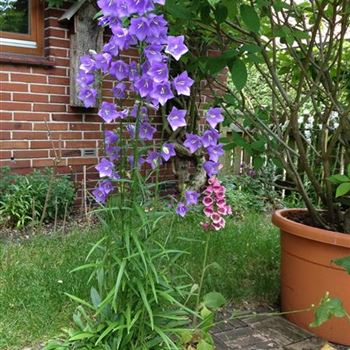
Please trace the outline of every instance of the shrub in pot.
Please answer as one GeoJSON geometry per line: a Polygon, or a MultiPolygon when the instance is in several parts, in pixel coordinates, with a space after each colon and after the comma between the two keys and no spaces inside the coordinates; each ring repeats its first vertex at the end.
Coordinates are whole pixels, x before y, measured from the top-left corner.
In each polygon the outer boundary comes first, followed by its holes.
{"type": "MultiPolygon", "coordinates": [[[[256,169],[262,166],[267,159],[272,160],[280,173],[285,175],[285,183],[276,183],[275,187],[284,187],[288,182],[288,191],[299,193],[305,205],[305,210],[285,210],[275,213],[273,220],[281,229],[282,253],[282,310],[302,309],[312,303],[317,303],[326,290],[344,300],[346,308],[350,308],[349,300],[350,284],[344,272],[330,263],[332,259],[350,255],[350,199],[347,190],[346,169],[350,161],[350,114],[349,75],[347,67],[350,55],[349,35],[350,9],[347,2],[334,0],[328,1],[259,1],[248,4],[243,1],[198,1],[190,3],[185,0],[177,0],[176,4],[181,4],[182,12],[169,4],[168,10],[172,15],[185,22],[185,10],[191,14],[191,33],[195,32],[201,43],[216,43],[222,54],[214,59],[206,57],[192,57],[193,62],[200,62],[198,70],[208,81],[208,87],[216,96],[216,103],[225,109],[227,126],[232,123],[244,133],[244,137],[233,131],[232,136],[225,138],[226,150],[240,145],[251,156],[256,169]],[[226,67],[230,70],[231,76],[228,84],[223,84],[217,73],[226,67]],[[335,196],[338,181],[342,183],[343,196],[335,196]]],[[[338,343],[350,345],[350,325],[344,320],[336,319],[312,331],[338,343]]],[[[312,314],[293,314],[289,319],[301,326],[307,328],[312,319],[312,314]]]]}

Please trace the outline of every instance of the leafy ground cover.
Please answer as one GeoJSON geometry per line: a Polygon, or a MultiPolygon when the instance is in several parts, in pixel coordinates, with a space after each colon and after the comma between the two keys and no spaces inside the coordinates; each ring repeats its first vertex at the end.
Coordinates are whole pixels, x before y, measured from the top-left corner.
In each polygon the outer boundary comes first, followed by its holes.
{"type": "MultiPolygon", "coordinates": [[[[25,345],[32,344],[51,337],[59,332],[61,327],[69,324],[75,305],[65,296],[64,292],[84,297],[89,289],[86,287],[89,271],[81,271],[71,274],[72,269],[82,264],[92,244],[98,240],[101,232],[96,228],[84,231],[74,229],[69,235],[37,236],[20,243],[4,241],[0,244],[0,349],[20,349],[25,345]]],[[[210,268],[205,289],[221,292],[230,300],[236,303],[243,301],[275,302],[278,294],[278,277],[279,243],[277,230],[269,223],[270,218],[261,214],[249,213],[241,220],[230,219],[225,229],[212,235],[210,253],[210,261],[215,262],[210,268]]],[[[203,231],[195,217],[189,217],[184,220],[175,221],[171,232],[168,225],[164,225],[164,229],[158,233],[160,242],[167,242],[168,246],[185,250],[189,253],[183,257],[182,266],[193,277],[194,281],[198,281],[201,270],[202,257],[200,255],[203,250],[198,248],[204,243],[203,231]]]]}

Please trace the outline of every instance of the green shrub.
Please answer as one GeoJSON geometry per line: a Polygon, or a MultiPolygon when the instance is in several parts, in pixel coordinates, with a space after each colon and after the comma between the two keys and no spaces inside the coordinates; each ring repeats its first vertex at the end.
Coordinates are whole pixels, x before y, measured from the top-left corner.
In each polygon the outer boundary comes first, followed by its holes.
{"type": "Polygon", "coordinates": [[[52,221],[56,218],[63,218],[66,208],[69,210],[75,197],[75,191],[73,183],[67,176],[52,176],[52,169],[47,169],[43,172],[37,171],[27,175],[12,175],[6,170],[2,171],[6,176],[0,180],[0,210],[1,220],[3,224],[8,224],[19,228],[23,228],[31,222],[40,220],[43,212],[48,191],[51,182],[51,189],[44,218],[45,223],[52,221]]]}

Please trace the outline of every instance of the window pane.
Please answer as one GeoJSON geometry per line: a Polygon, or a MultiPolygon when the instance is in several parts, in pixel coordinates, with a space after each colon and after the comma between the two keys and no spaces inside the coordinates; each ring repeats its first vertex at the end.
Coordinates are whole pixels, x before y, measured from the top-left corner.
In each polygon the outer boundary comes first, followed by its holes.
{"type": "Polygon", "coordinates": [[[0,0],[0,31],[25,34],[30,34],[29,15],[29,10],[30,0],[0,0]]]}

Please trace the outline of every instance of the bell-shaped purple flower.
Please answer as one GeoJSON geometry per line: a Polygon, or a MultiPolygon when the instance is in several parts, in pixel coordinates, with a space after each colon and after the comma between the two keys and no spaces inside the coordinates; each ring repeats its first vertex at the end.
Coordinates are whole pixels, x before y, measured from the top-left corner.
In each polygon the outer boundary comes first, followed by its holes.
{"type": "Polygon", "coordinates": [[[124,99],[126,96],[126,85],[123,83],[118,83],[113,89],[113,93],[114,97],[118,98],[119,99],[124,99]]]}
{"type": "Polygon", "coordinates": [[[117,79],[121,81],[122,80],[128,78],[129,74],[129,68],[128,64],[121,60],[117,60],[119,61],[112,62],[110,69],[110,74],[116,77],[117,79]]]}
{"type": "Polygon", "coordinates": [[[168,30],[168,26],[167,22],[162,15],[155,15],[154,13],[150,13],[147,17],[148,18],[149,32],[149,36],[151,36],[155,39],[156,38],[166,37],[168,30]]]}
{"type": "Polygon", "coordinates": [[[172,110],[168,116],[167,119],[169,124],[173,130],[174,131],[176,131],[179,127],[183,127],[187,125],[185,118],[187,111],[185,110],[180,110],[173,106],[172,110]]]}
{"type": "Polygon", "coordinates": [[[143,76],[135,82],[134,86],[136,90],[140,95],[143,98],[150,95],[152,93],[153,89],[153,80],[149,77],[147,76],[143,76]]]}
{"type": "Polygon", "coordinates": [[[130,35],[134,35],[139,41],[144,41],[145,39],[148,34],[149,29],[148,20],[144,17],[138,17],[136,18],[132,18],[130,22],[129,33],[130,35]]]}
{"type": "Polygon", "coordinates": [[[175,148],[173,144],[169,143],[165,143],[161,148],[161,156],[165,161],[169,161],[170,158],[176,156],[175,148]]]}
{"type": "Polygon", "coordinates": [[[137,62],[133,61],[129,64],[129,80],[133,82],[133,81],[137,80],[140,76],[138,69],[138,67],[137,62]]]}
{"type": "Polygon", "coordinates": [[[129,134],[130,138],[134,139],[135,137],[136,128],[134,124],[128,124],[126,127],[127,131],[129,134]]]}
{"type": "Polygon", "coordinates": [[[106,195],[107,195],[114,190],[114,188],[112,182],[108,180],[106,180],[101,182],[99,188],[103,190],[106,195]]]}
{"type": "Polygon", "coordinates": [[[182,56],[183,55],[188,52],[188,48],[187,47],[184,43],[184,37],[183,35],[175,37],[176,36],[169,36],[168,39],[167,48],[166,46],[165,52],[169,54],[175,58],[178,61],[182,56]]]}
{"type": "Polygon", "coordinates": [[[180,216],[183,217],[185,217],[189,209],[188,209],[184,203],[180,202],[179,202],[176,209],[176,213],[180,216]]]}
{"type": "Polygon", "coordinates": [[[107,198],[107,194],[105,193],[103,188],[99,187],[92,191],[92,193],[97,203],[105,204],[107,198]]]}
{"type": "Polygon", "coordinates": [[[193,134],[187,133],[186,135],[186,139],[184,142],[184,146],[189,150],[191,154],[195,152],[200,148],[202,147],[202,142],[200,136],[193,134]]]}
{"type": "Polygon", "coordinates": [[[185,195],[186,203],[189,207],[191,205],[196,205],[198,204],[198,200],[200,195],[199,193],[191,190],[189,190],[185,192],[185,195]]]}
{"type": "Polygon", "coordinates": [[[127,29],[122,27],[118,24],[114,25],[110,25],[113,33],[113,37],[111,38],[111,42],[119,48],[119,50],[123,50],[128,48],[130,44],[131,37],[129,34],[127,29]]]}
{"type": "Polygon", "coordinates": [[[162,50],[162,46],[160,45],[148,45],[144,50],[144,54],[148,61],[152,64],[156,62],[160,63],[162,62],[164,57],[161,52],[162,50]]]}
{"type": "Polygon", "coordinates": [[[103,73],[107,73],[112,59],[111,55],[108,53],[98,53],[94,55],[96,69],[101,69],[103,73]]]}
{"type": "Polygon", "coordinates": [[[156,128],[151,125],[151,124],[147,122],[144,122],[140,124],[139,135],[141,140],[153,140],[153,136],[156,131],[156,128]]]}
{"type": "Polygon", "coordinates": [[[85,72],[86,73],[93,72],[95,69],[96,71],[96,62],[92,59],[90,55],[85,55],[80,57],[80,64],[79,69],[85,72]]]}
{"type": "Polygon", "coordinates": [[[208,160],[210,161],[206,161],[203,165],[203,167],[209,177],[213,177],[211,176],[218,174],[219,170],[220,163],[215,162],[208,160]]]}
{"type": "Polygon", "coordinates": [[[216,127],[218,123],[221,123],[224,119],[223,115],[222,117],[222,112],[221,108],[215,108],[213,107],[209,109],[206,115],[206,120],[211,127],[214,128],[216,127]]]}
{"type": "Polygon", "coordinates": [[[162,165],[162,161],[161,157],[158,152],[154,151],[150,151],[149,150],[148,155],[145,161],[147,163],[153,168],[151,169],[155,169],[161,165],[162,165]]]}
{"type": "Polygon", "coordinates": [[[213,146],[209,146],[207,149],[208,154],[209,156],[209,160],[213,161],[214,162],[218,162],[220,158],[220,157],[224,155],[224,151],[222,147],[222,144],[218,144],[220,145],[213,146]]]}
{"type": "Polygon", "coordinates": [[[163,105],[169,100],[173,98],[174,96],[171,90],[171,86],[169,82],[166,81],[155,85],[152,92],[151,93],[151,98],[153,99],[162,105],[163,105]]]}
{"type": "Polygon", "coordinates": [[[213,146],[217,145],[218,140],[220,136],[220,135],[217,130],[213,129],[209,129],[204,132],[201,139],[202,139],[202,143],[205,148],[210,147],[208,146],[213,146]]]}
{"type": "Polygon", "coordinates": [[[104,101],[101,106],[100,110],[99,110],[98,114],[106,123],[110,123],[116,119],[121,117],[120,116],[116,110],[116,106],[112,103],[106,102],[104,101]]]}
{"type": "Polygon", "coordinates": [[[104,0],[98,0],[98,2],[97,3],[101,10],[104,16],[109,17],[114,17],[118,16],[117,7],[117,3],[116,1],[104,0]]]}
{"type": "Polygon", "coordinates": [[[77,77],[77,81],[80,87],[82,88],[86,88],[90,85],[94,83],[95,79],[95,75],[91,73],[86,73],[85,71],[81,70],[80,69],[77,77]]]}
{"type": "Polygon", "coordinates": [[[190,96],[190,89],[194,82],[188,75],[187,71],[185,71],[173,79],[173,85],[179,96],[180,95],[190,96]]]}
{"type": "Polygon", "coordinates": [[[135,13],[139,15],[142,15],[149,11],[153,10],[154,8],[154,6],[152,0],[130,0],[128,1],[129,7],[129,9],[131,13],[135,13]]]}
{"type": "Polygon", "coordinates": [[[114,167],[113,163],[107,159],[106,158],[102,158],[101,160],[95,168],[98,170],[100,178],[101,177],[111,177],[113,173],[114,167]]]}
{"type": "Polygon", "coordinates": [[[117,146],[114,146],[110,144],[108,146],[107,144],[105,148],[106,154],[110,160],[110,161],[114,161],[119,159],[120,158],[120,154],[121,148],[117,146]]]}
{"type": "Polygon", "coordinates": [[[119,137],[115,132],[110,130],[106,130],[104,133],[105,140],[105,144],[108,145],[114,144],[114,143],[118,142],[119,138],[119,137]]]}
{"type": "Polygon", "coordinates": [[[151,78],[152,76],[153,81],[157,83],[160,83],[168,80],[169,75],[168,66],[167,64],[155,62],[156,63],[153,63],[147,73],[151,78]]]}
{"type": "Polygon", "coordinates": [[[88,108],[94,107],[96,103],[97,92],[96,89],[90,88],[83,88],[81,89],[80,89],[78,97],[83,102],[85,107],[88,108]]]}

